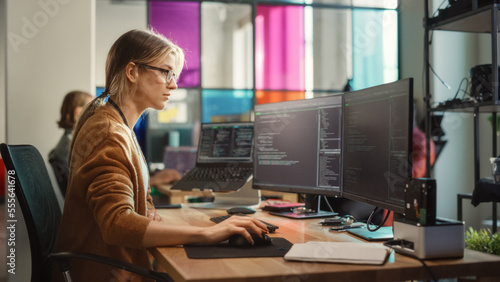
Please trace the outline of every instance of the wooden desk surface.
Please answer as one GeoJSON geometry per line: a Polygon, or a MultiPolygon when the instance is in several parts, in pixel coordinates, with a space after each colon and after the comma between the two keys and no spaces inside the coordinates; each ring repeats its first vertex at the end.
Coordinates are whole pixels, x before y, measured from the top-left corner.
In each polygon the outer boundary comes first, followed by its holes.
{"type": "MultiPolygon", "coordinates": [[[[286,261],[282,258],[247,258],[225,259],[189,259],[182,246],[152,248],[150,251],[162,267],[177,281],[387,281],[421,279],[432,279],[419,261],[402,255],[393,253],[386,264],[381,266],[326,263],[298,262],[286,261]]],[[[464,257],[459,259],[425,260],[437,278],[447,278],[465,276],[479,276],[486,278],[500,275],[500,257],[466,249],[464,257]]],[[[360,240],[345,233],[333,233],[317,223],[322,219],[292,220],[271,215],[262,212],[258,212],[253,216],[279,226],[278,232],[270,234],[271,237],[283,237],[293,243],[301,243],[311,241],[347,241],[356,242],[360,240]]],[[[227,212],[220,210],[206,210],[184,207],[176,210],[159,210],[163,220],[172,224],[206,226],[214,225],[208,218],[223,215],[227,212]]],[[[491,281],[500,281],[498,277],[491,281]]]]}
{"type": "MultiPolygon", "coordinates": [[[[192,191],[172,190],[171,187],[173,185],[159,185],[154,188],[160,192],[170,197],[170,203],[177,204],[188,203],[187,198],[192,197],[204,197],[208,198],[217,196],[214,193],[209,191],[192,191]]],[[[278,192],[262,190],[260,191],[262,196],[278,196],[280,199],[291,202],[298,202],[298,197],[296,193],[292,193],[278,192]]]]}

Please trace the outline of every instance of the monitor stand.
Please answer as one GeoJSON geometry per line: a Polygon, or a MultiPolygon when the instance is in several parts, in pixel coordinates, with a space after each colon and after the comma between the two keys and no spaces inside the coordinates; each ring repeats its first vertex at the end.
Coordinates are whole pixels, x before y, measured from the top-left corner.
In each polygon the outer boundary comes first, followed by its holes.
{"type": "Polygon", "coordinates": [[[214,198],[214,202],[204,203],[195,203],[188,206],[193,208],[208,209],[222,209],[224,210],[235,207],[247,207],[252,206],[259,205],[261,199],[260,190],[252,188],[253,179],[251,178],[239,189],[237,191],[225,193],[220,192],[216,192],[214,198]]]}
{"type": "Polygon", "coordinates": [[[269,212],[270,214],[289,218],[294,219],[301,219],[322,218],[333,217],[339,214],[335,212],[324,211],[320,210],[320,196],[316,195],[306,194],[305,201],[305,208],[298,208],[293,212],[269,212]]]}

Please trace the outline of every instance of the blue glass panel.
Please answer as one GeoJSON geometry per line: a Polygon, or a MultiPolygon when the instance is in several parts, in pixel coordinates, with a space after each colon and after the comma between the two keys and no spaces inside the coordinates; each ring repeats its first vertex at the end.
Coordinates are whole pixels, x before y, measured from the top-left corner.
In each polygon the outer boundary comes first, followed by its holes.
{"type": "Polygon", "coordinates": [[[353,9],[353,73],[352,86],[354,90],[361,89],[394,81],[398,79],[398,65],[397,60],[398,56],[397,41],[397,28],[398,24],[397,16],[397,12],[393,11],[373,10],[365,10],[353,9]]]}
{"type": "Polygon", "coordinates": [[[253,108],[253,90],[222,90],[204,89],[202,92],[202,122],[213,122],[236,121],[245,121],[250,120],[250,112],[253,108]]]}

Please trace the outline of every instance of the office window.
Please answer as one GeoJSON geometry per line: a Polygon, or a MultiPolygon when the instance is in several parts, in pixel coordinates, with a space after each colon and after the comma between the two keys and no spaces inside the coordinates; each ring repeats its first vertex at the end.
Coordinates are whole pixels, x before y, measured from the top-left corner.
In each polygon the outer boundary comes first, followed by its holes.
{"type": "Polygon", "coordinates": [[[256,93],[256,104],[263,104],[276,102],[296,100],[304,99],[305,97],[305,92],[303,91],[267,91],[257,90],[256,93]]]}
{"type": "Polygon", "coordinates": [[[395,11],[375,10],[365,10],[355,9],[353,12],[353,46],[352,50],[353,66],[353,88],[357,90],[394,81],[398,79],[398,65],[397,60],[398,56],[397,41],[397,14],[395,11]]]}
{"type": "Polygon", "coordinates": [[[191,98],[180,101],[173,101],[161,115],[167,123],[160,125],[161,130],[176,131],[172,128],[195,128],[199,122],[209,122],[251,119],[254,105],[259,104],[324,96],[342,92],[348,80],[352,79],[351,86],[356,90],[392,81],[398,80],[397,1],[389,0],[289,0],[225,1],[219,2],[210,0],[182,1],[155,0],[148,2],[149,25],[177,43],[186,51],[186,64],[178,83],[179,88],[190,96],[192,91],[198,93],[191,98]],[[199,111],[196,116],[184,116],[191,110],[199,111]]]}
{"type": "Polygon", "coordinates": [[[361,7],[380,8],[393,9],[397,8],[397,4],[398,0],[260,0],[257,2],[262,3],[270,2],[273,3],[283,3],[284,5],[289,4],[323,4],[330,5],[343,6],[350,7],[351,5],[354,7],[361,7]]]}
{"type": "Polygon", "coordinates": [[[166,128],[170,125],[175,124],[184,124],[188,123],[192,124],[198,122],[200,119],[200,91],[197,89],[177,89],[172,91],[165,108],[160,111],[146,111],[150,118],[150,127],[155,129],[166,128]]]}
{"type": "Polygon", "coordinates": [[[221,88],[252,89],[253,85],[253,33],[252,6],[249,4],[234,4],[207,2],[202,2],[201,7],[201,38],[201,62],[202,84],[202,88],[221,88]]]}
{"type": "Polygon", "coordinates": [[[186,51],[186,63],[177,83],[179,87],[191,88],[200,86],[200,2],[150,1],[149,6],[149,20],[150,26],[173,41],[186,51]]]}
{"type": "Polygon", "coordinates": [[[255,21],[256,28],[255,43],[256,88],[259,90],[268,89],[305,90],[305,78],[304,13],[304,7],[300,6],[272,6],[258,5],[255,21]]]}
{"type": "Polygon", "coordinates": [[[307,17],[306,27],[311,35],[309,35],[311,43],[306,45],[312,59],[308,60],[308,64],[313,64],[308,69],[306,74],[307,90],[339,90],[343,89],[348,79],[352,77],[352,58],[350,50],[352,45],[352,13],[350,9],[340,9],[312,8],[312,15],[307,17]]]}
{"type": "Polygon", "coordinates": [[[203,89],[201,98],[202,100],[202,122],[215,122],[238,121],[249,121],[251,111],[253,108],[253,94],[252,90],[225,90],[203,89]]]}
{"type": "MultiPolygon", "coordinates": [[[[163,162],[163,154],[166,146],[192,146],[196,144],[198,135],[198,127],[201,119],[200,94],[200,89],[178,89],[171,92],[170,100],[167,103],[165,109],[158,111],[154,110],[148,111],[142,116],[146,119],[146,124],[141,123],[145,133],[138,133],[146,136],[141,146],[148,162],[159,163],[163,162]]],[[[135,127],[136,134],[139,131],[135,127]]]]}
{"type": "Polygon", "coordinates": [[[379,8],[396,9],[397,7],[398,0],[352,0],[352,2],[353,6],[362,7],[375,7],[379,8]]]}

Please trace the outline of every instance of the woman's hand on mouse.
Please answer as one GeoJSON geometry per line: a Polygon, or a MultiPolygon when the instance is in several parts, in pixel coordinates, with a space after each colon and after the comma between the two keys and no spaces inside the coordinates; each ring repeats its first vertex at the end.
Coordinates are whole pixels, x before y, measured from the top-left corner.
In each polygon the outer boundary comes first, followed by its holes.
{"type": "Polygon", "coordinates": [[[205,237],[208,243],[217,243],[221,241],[226,240],[230,236],[235,234],[239,234],[245,237],[249,242],[253,244],[251,236],[247,230],[248,229],[254,232],[260,236],[262,232],[267,233],[268,231],[267,226],[263,223],[255,218],[243,216],[232,216],[222,222],[210,227],[206,228],[205,232],[205,237]]]}

